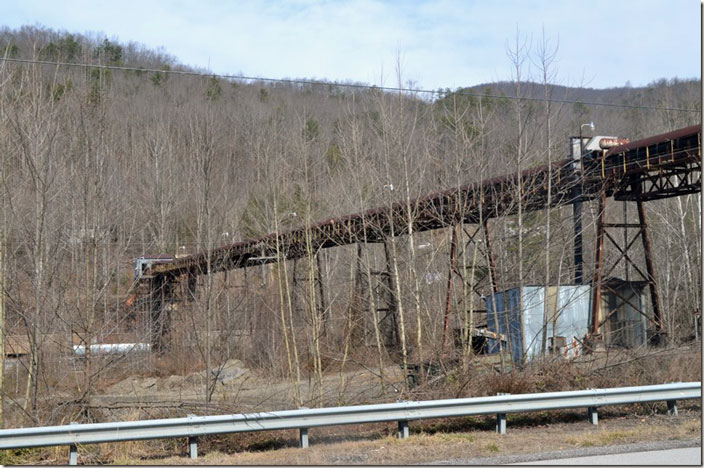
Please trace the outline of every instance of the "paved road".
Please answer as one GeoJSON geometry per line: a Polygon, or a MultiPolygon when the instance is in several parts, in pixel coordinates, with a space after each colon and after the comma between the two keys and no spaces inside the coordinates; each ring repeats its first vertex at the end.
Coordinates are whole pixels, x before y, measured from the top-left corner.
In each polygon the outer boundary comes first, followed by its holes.
{"type": "Polygon", "coordinates": [[[513,465],[687,465],[702,466],[702,454],[701,447],[695,447],[693,448],[685,448],[622,453],[618,454],[600,455],[570,458],[566,458],[534,461],[521,463],[516,463],[513,465]]]}
{"type": "Polygon", "coordinates": [[[504,465],[513,464],[562,465],[597,465],[601,464],[618,465],[638,465],[643,464],[668,465],[685,465],[690,464],[701,466],[702,439],[691,439],[689,440],[677,440],[650,442],[644,442],[622,445],[583,448],[568,450],[517,455],[505,455],[481,458],[468,458],[439,461],[427,464],[436,465],[504,465]],[[601,462],[601,457],[615,455],[622,457],[601,462]]]}

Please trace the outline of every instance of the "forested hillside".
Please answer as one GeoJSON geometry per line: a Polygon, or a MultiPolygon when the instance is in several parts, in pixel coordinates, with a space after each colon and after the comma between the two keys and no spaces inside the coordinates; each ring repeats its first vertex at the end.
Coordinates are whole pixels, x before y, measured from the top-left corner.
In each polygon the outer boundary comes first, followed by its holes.
{"type": "MultiPolygon", "coordinates": [[[[569,155],[569,136],[579,134],[580,125],[594,121],[596,134],[636,139],[699,123],[700,114],[676,109],[700,109],[700,81],[662,80],[643,88],[629,87],[600,90],[562,85],[554,57],[546,53],[506,60],[506,73],[513,81],[484,84],[433,95],[343,86],[339,83],[294,84],[169,73],[173,71],[199,72],[160,50],[37,27],[0,30],[0,53],[6,57],[64,64],[0,62],[0,172],[2,179],[0,254],[6,348],[12,339],[27,351],[3,384],[6,413],[11,413],[13,426],[98,418],[89,402],[107,383],[130,373],[184,374],[206,368],[202,398],[210,402],[217,380],[210,373],[235,358],[265,374],[290,378],[292,403],[315,405],[346,398],[323,385],[323,375],[358,365],[376,369],[383,388],[385,367],[399,356],[384,334],[384,317],[377,317],[377,274],[391,261],[385,245],[339,247],[319,253],[317,262],[301,260],[200,277],[202,291],[197,300],[173,309],[170,352],[146,365],[121,358],[89,355],[83,360],[70,360],[75,345],[113,340],[149,341],[143,318],[126,303],[134,289],[133,258],[153,254],[183,255],[379,206],[561,160],[569,155]],[[66,64],[107,65],[132,68],[127,70],[72,66],[66,64]],[[620,104],[626,107],[598,106],[590,103],[620,104]],[[513,96],[550,100],[516,100],[513,96]],[[297,390],[307,380],[309,391],[297,390]]],[[[406,314],[401,339],[411,362],[440,360],[451,229],[395,238],[391,245],[399,311],[406,314]]],[[[701,207],[698,195],[649,203],[649,219],[669,337],[678,342],[691,337],[695,311],[700,311],[701,207]]],[[[502,290],[524,284],[568,284],[573,281],[571,211],[570,207],[491,220],[499,283],[502,290]]],[[[467,311],[484,309],[479,297],[469,306],[466,283],[451,275],[456,322],[468,319],[467,311]]],[[[593,253],[595,206],[585,206],[585,256],[588,276],[593,253]]],[[[464,231],[459,246],[465,272],[473,259],[464,231]]],[[[464,346],[459,352],[465,371],[472,360],[472,348],[464,346]]],[[[612,216],[623,220],[620,204],[612,216]]],[[[397,82],[405,83],[402,69],[397,82]]]]}

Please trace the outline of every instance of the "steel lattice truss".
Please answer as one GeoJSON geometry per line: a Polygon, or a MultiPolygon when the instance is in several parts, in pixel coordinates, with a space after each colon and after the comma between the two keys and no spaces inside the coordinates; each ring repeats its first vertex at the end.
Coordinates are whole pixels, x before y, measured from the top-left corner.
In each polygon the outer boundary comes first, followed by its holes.
{"type": "Polygon", "coordinates": [[[433,193],[427,196],[328,220],[316,224],[229,245],[175,260],[171,263],[154,265],[145,278],[164,276],[198,275],[312,255],[321,249],[357,243],[381,242],[388,237],[407,234],[410,218],[414,232],[445,228],[461,223],[477,224],[487,219],[515,214],[520,204],[524,212],[546,209],[550,199],[550,208],[575,203],[574,188],[580,183],[581,200],[593,199],[604,189],[607,196],[619,200],[653,200],[699,192],[701,187],[701,126],[698,125],[636,141],[595,154],[591,153],[577,163],[570,159],[493,179],[469,184],[459,188],[433,193]]]}

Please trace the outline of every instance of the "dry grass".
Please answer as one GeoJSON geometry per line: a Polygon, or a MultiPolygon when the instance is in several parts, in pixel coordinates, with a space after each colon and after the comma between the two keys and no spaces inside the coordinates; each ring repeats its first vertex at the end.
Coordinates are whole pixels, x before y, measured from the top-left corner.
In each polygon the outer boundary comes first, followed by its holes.
{"type": "MultiPolygon", "coordinates": [[[[408,440],[397,440],[393,424],[375,424],[331,427],[310,430],[311,449],[297,449],[297,431],[273,431],[204,437],[199,442],[199,463],[218,464],[364,464],[415,463],[462,456],[491,456],[554,449],[596,446],[641,441],[699,437],[701,432],[699,401],[684,401],[679,403],[681,418],[669,418],[664,415],[666,407],[662,402],[599,409],[600,425],[595,428],[586,422],[586,410],[521,413],[508,416],[509,435],[501,436],[494,433],[494,419],[490,417],[467,417],[411,423],[412,437],[408,440]]],[[[429,384],[394,398],[421,399],[491,395],[498,393],[525,393],[660,383],[671,381],[695,381],[701,379],[701,356],[698,349],[679,348],[623,351],[600,355],[585,356],[576,361],[548,358],[532,362],[522,370],[499,375],[489,366],[478,364],[466,376],[451,372],[429,384]]],[[[87,446],[79,449],[81,463],[142,464],[188,464],[186,440],[174,439],[87,446]]],[[[3,464],[65,462],[69,449],[61,447],[26,451],[4,451],[0,460],[3,464]]],[[[343,404],[369,402],[363,400],[375,383],[374,377],[357,375],[346,388],[343,404]]],[[[264,390],[285,392],[286,384],[268,382],[259,375],[238,394],[238,398],[261,398],[264,390]]],[[[144,419],[148,404],[141,410],[135,410],[119,418],[125,420],[144,419]]],[[[158,417],[153,407],[147,417],[158,417]]],[[[155,384],[154,389],[165,392],[155,384]]],[[[326,381],[336,376],[328,375],[326,381]]]]}
{"type": "Polygon", "coordinates": [[[464,375],[454,375],[452,379],[447,379],[438,390],[447,395],[462,397],[493,395],[500,393],[508,393],[515,394],[613,387],[628,385],[646,385],[680,381],[700,381],[702,376],[702,360],[699,345],[690,347],[666,348],[612,349],[607,353],[593,354],[569,361],[559,357],[548,356],[531,361],[524,368],[503,374],[480,368],[474,368],[464,375]]]}
{"type": "Polygon", "coordinates": [[[585,416],[581,422],[559,423],[537,427],[509,425],[508,434],[501,435],[489,430],[473,430],[451,433],[442,432],[430,433],[413,428],[411,438],[400,440],[391,435],[374,440],[348,441],[333,443],[321,443],[315,432],[311,432],[311,447],[304,449],[287,447],[272,451],[261,452],[247,451],[235,454],[228,454],[221,451],[208,452],[195,461],[182,457],[172,457],[156,460],[133,459],[122,462],[141,464],[204,464],[211,465],[230,464],[243,465],[356,464],[366,465],[387,464],[412,464],[457,458],[478,457],[512,454],[526,454],[541,451],[563,450],[582,447],[609,445],[643,441],[690,439],[699,437],[701,433],[700,411],[692,411],[675,419],[661,414],[644,417],[627,415],[602,420],[599,426],[592,426],[586,422],[585,416]]]}
{"type": "MultiPolygon", "coordinates": [[[[500,435],[494,432],[494,419],[490,417],[471,417],[411,423],[411,436],[403,441],[396,438],[394,424],[380,424],[321,428],[310,430],[310,448],[297,449],[297,431],[274,431],[209,437],[199,440],[199,458],[191,461],[187,456],[186,441],[181,439],[105,444],[79,447],[80,462],[88,464],[155,465],[183,464],[234,465],[397,464],[411,464],[465,457],[488,457],[498,455],[519,454],[646,441],[695,439],[701,437],[701,409],[696,402],[681,406],[680,417],[671,417],[664,414],[666,407],[662,403],[657,413],[637,414],[617,408],[604,408],[600,413],[600,425],[590,426],[583,411],[568,411],[508,415],[508,434],[500,435]]],[[[12,454],[5,452],[4,463],[66,463],[68,450],[62,447],[12,454]]]]}

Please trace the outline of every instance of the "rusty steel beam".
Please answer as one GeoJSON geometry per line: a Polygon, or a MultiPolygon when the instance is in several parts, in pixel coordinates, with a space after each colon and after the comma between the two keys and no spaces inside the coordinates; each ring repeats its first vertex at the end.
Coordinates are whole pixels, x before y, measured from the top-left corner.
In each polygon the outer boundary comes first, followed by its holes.
{"type": "Polygon", "coordinates": [[[599,321],[601,302],[601,294],[604,245],[605,223],[606,191],[604,190],[599,200],[597,230],[597,236],[595,246],[595,255],[593,281],[592,280],[593,295],[591,315],[590,335],[597,335],[599,328],[599,321]]]}
{"type": "MultiPolygon", "coordinates": [[[[354,214],[326,220],[307,228],[303,227],[229,245],[175,260],[171,263],[155,265],[150,269],[150,274],[179,276],[183,274],[204,274],[306,256],[306,236],[310,236],[312,251],[360,242],[382,242],[392,234],[396,236],[407,234],[409,214],[412,219],[413,230],[417,232],[444,228],[460,223],[475,223],[491,218],[515,214],[520,201],[524,212],[540,210],[550,207],[556,207],[574,203],[572,192],[575,183],[572,159],[567,159],[548,167],[547,165],[435,193],[413,200],[408,204],[404,201],[354,214]],[[521,180],[524,188],[518,198],[516,186],[521,180]],[[552,193],[548,199],[548,186],[552,193]]],[[[701,126],[693,126],[619,146],[603,151],[601,156],[588,156],[582,159],[582,193],[580,200],[597,198],[603,188],[607,189],[607,196],[622,199],[629,197],[644,201],[698,192],[701,186],[701,126]],[[673,181],[652,184],[662,178],[665,173],[669,177],[685,174],[684,182],[673,181]],[[640,187],[635,193],[632,187],[640,187]]]]}
{"type": "Polygon", "coordinates": [[[457,235],[458,227],[457,225],[452,228],[451,234],[450,253],[450,266],[448,272],[445,310],[444,317],[442,346],[441,347],[443,353],[444,353],[449,333],[449,328],[450,316],[452,312],[453,284],[453,275],[455,274],[457,267],[457,247],[456,249],[457,241],[456,239],[457,235]]]}
{"type": "Polygon", "coordinates": [[[637,205],[639,220],[642,229],[641,234],[642,241],[645,253],[646,271],[651,295],[651,299],[653,310],[653,316],[656,326],[656,331],[658,335],[664,334],[664,326],[662,318],[661,303],[656,279],[654,262],[653,262],[651,245],[646,222],[646,217],[644,205],[642,201],[638,201],[637,205]]]}
{"type": "Polygon", "coordinates": [[[488,220],[485,220],[482,227],[486,249],[486,253],[490,274],[491,275],[490,280],[492,291],[494,294],[499,292],[498,284],[497,273],[493,252],[491,245],[490,235],[488,227],[488,220]]]}
{"type": "Polygon", "coordinates": [[[603,156],[602,161],[592,161],[591,166],[602,172],[601,177],[617,182],[610,196],[617,200],[647,201],[699,192],[701,187],[701,125],[697,125],[636,141],[609,149],[603,156]]]}

